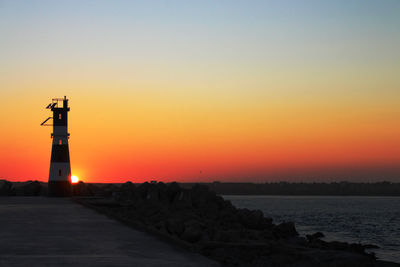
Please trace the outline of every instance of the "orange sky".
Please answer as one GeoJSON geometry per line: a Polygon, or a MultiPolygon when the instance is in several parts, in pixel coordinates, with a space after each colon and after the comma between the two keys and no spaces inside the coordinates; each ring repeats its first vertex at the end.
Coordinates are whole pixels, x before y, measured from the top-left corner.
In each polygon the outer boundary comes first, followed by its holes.
{"type": "Polygon", "coordinates": [[[300,181],[335,181],[339,180],[370,181],[385,180],[400,181],[400,35],[396,26],[399,21],[397,4],[377,5],[372,1],[348,7],[343,0],[306,7],[301,4],[286,5],[277,3],[269,6],[262,2],[243,7],[241,2],[213,4],[207,1],[205,9],[173,1],[170,6],[156,8],[144,2],[110,4],[104,1],[93,7],[89,2],[40,2],[35,3],[5,1],[0,11],[0,59],[0,178],[17,181],[30,179],[47,180],[50,162],[51,142],[51,127],[39,127],[40,123],[51,114],[44,107],[55,97],[69,96],[71,109],[69,120],[71,166],[73,174],[88,182],[114,182],[155,180],[172,181],[249,181],[260,182],[281,180],[300,181]]]}
{"type": "MultiPolygon", "coordinates": [[[[395,179],[400,161],[400,137],[399,110],[394,106],[383,107],[372,103],[362,108],[337,102],[311,105],[299,102],[265,106],[257,101],[237,107],[236,103],[219,105],[219,101],[199,104],[163,97],[153,97],[154,101],[149,101],[146,96],[134,98],[127,95],[107,98],[80,94],[70,96],[70,146],[72,173],[79,176],[85,181],[112,182],[155,180],[205,181],[222,180],[232,181],[311,180],[339,180],[343,179],[368,180],[395,179]]],[[[46,180],[49,166],[51,142],[51,127],[39,127],[40,122],[50,115],[44,108],[49,101],[42,101],[42,97],[27,95],[28,102],[16,94],[0,107],[2,114],[12,111],[9,116],[3,116],[1,122],[5,127],[1,134],[1,150],[0,161],[1,177],[13,180],[37,179],[46,180]]]]}

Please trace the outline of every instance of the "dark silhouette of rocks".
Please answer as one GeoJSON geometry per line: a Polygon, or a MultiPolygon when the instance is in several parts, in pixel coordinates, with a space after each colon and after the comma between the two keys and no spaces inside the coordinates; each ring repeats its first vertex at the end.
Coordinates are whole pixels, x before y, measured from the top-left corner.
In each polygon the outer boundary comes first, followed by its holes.
{"type": "Polygon", "coordinates": [[[316,239],[319,239],[325,237],[325,235],[321,232],[317,232],[315,233],[310,235],[306,235],[307,240],[310,242],[311,242],[316,239]]]}
{"type": "MultiPolygon", "coordinates": [[[[323,234],[319,232],[302,238],[298,233],[293,222],[274,224],[271,218],[265,218],[261,210],[238,209],[204,185],[195,185],[191,188],[182,188],[176,183],[167,184],[161,183],[145,183],[138,185],[129,182],[117,187],[106,186],[97,193],[93,192],[91,198],[83,197],[75,198],[78,202],[134,227],[142,229],[169,241],[204,255],[218,261],[225,266],[349,266],[353,267],[384,266],[400,266],[395,264],[377,261],[373,255],[365,252],[369,245],[353,244],[342,242],[327,242],[322,240],[323,234]],[[111,194],[104,188],[115,190],[111,194]],[[101,197],[99,192],[107,195],[101,197]]],[[[89,192],[83,187],[90,186],[82,183],[74,186],[80,188],[80,192],[89,192]]]]}
{"type": "Polygon", "coordinates": [[[15,190],[13,186],[13,183],[10,182],[5,180],[0,180],[0,196],[10,196],[15,195],[15,190]]]}
{"type": "Polygon", "coordinates": [[[4,180],[0,180],[0,196],[46,196],[47,194],[47,183],[43,183],[38,181],[16,182],[11,182],[4,180]]]}
{"type": "Polygon", "coordinates": [[[33,181],[22,185],[21,186],[16,188],[16,191],[17,195],[30,196],[37,196],[44,195],[46,194],[45,187],[40,184],[41,183],[37,181],[33,181]]]}

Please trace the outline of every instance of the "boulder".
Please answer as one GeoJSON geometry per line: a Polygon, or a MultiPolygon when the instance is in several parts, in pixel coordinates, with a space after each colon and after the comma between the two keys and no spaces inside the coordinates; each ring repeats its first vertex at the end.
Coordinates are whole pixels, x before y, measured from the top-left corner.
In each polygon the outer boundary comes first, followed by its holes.
{"type": "Polygon", "coordinates": [[[264,227],[264,216],[262,211],[258,210],[238,209],[238,214],[240,222],[247,228],[254,229],[258,229],[262,230],[264,227]]]}
{"type": "Polygon", "coordinates": [[[21,186],[21,190],[24,196],[40,196],[42,191],[42,185],[37,181],[30,181],[32,182],[28,182],[21,186]]]}
{"type": "Polygon", "coordinates": [[[214,202],[209,201],[205,203],[207,204],[205,205],[200,208],[199,209],[203,216],[212,219],[216,219],[219,215],[219,209],[218,204],[214,202]]]}
{"type": "Polygon", "coordinates": [[[169,233],[172,234],[179,236],[183,233],[185,227],[183,222],[181,220],[175,219],[168,219],[166,222],[166,228],[169,233]]]}
{"type": "Polygon", "coordinates": [[[176,207],[186,207],[184,208],[192,207],[192,195],[190,190],[186,189],[182,189],[178,194],[176,194],[172,202],[172,204],[176,207]]]}
{"type": "Polygon", "coordinates": [[[136,190],[137,194],[138,197],[144,199],[148,198],[147,197],[147,193],[149,186],[150,188],[150,183],[146,182],[138,186],[136,190]]]}
{"type": "Polygon", "coordinates": [[[303,237],[298,236],[294,236],[287,239],[287,241],[288,243],[299,246],[307,246],[308,244],[307,239],[303,237]]]}
{"type": "Polygon", "coordinates": [[[193,220],[191,220],[184,223],[184,230],[180,238],[188,242],[193,243],[198,242],[202,237],[203,233],[203,229],[202,225],[199,221],[193,220]]]}
{"type": "Polygon", "coordinates": [[[173,201],[180,192],[181,190],[180,186],[175,182],[171,182],[167,187],[166,191],[167,197],[169,201],[169,202],[173,202],[173,201]]]}
{"type": "Polygon", "coordinates": [[[166,205],[170,202],[169,199],[168,192],[167,194],[168,187],[165,183],[161,182],[160,181],[157,185],[159,197],[159,201],[166,205]]]}
{"type": "Polygon", "coordinates": [[[196,208],[200,208],[206,205],[207,201],[215,195],[210,194],[210,192],[207,186],[197,184],[193,186],[191,190],[193,195],[193,206],[196,208]]]}
{"type": "Polygon", "coordinates": [[[114,199],[124,202],[131,202],[132,200],[137,198],[137,194],[135,185],[132,182],[128,181],[120,186],[119,188],[114,191],[112,195],[114,199]]]}
{"type": "Polygon", "coordinates": [[[111,190],[109,186],[97,186],[91,183],[86,184],[82,181],[78,182],[80,183],[74,184],[72,185],[73,193],[74,196],[102,196],[100,197],[107,196],[111,196],[112,194],[111,190]]]}
{"type": "Polygon", "coordinates": [[[0,180],[0,196],[8,196],[15,195],[15,190],[12,183],[6,180],[0,180]]]}
{"type": "Polygon", "coordinates": [[[323,233],[321,232],[317,232],[315,233],[310,235],[306,235],[307,240],[310,242],[311,242],[316,239],[320,239],[324,237],[325,237],[323,233]]]}
{"type": "Polygon", "coordinates": [[[119,187],[115,186],[117,185],[112,184],[108,184],[103,187],[103,191],[104,195],[102,196],[109,197],[113,196],[115,192],[119,191],[119,187]]]}
{"type": "Polygon", "coordinates": [[[217,235],[216,239],[221,242],[229,242],[236,243],[240,242],[241,238],[241,231],[237,230],[225,230],[223,231],[219,231],[217,235]]]}
{"type": "Polygon", "coordinates": [[[285,222],[283,223],[282,223],[273,227],[273,231],[276,238],[280,239],[283,238],[283,239],[292,237],[297,236],[298,236],[298,232],[296,230],[295,226],[293,222],[285,222]]]}
{"type": "Polygon", "coordinates": [[[146,200],[151,201],[159,201],[159,199],[160,199],[158,186],[155,184],[149,184],[147,188],[145,196],[146,200]]]}
{"type": "Polygon", "coordinates": [[[72,185],[73,193],[74,196],[91,196],[92,194],[85,183],[82,181],[81,181],[77,183],[72,185]]]}
{"type": "Polygon", "coordinates": [[[263,223],[263,229],[271,229],[273,226],[273,220],[272,218],[264,217],[263,220],[262,225],[263,223]]]}
{"type": "MultiPolygon", "coordinates": [[[[220,211],[218,215],[218,221],[221,223],[228,222],[234,224],[239,224],[239,220],[237,215],[236,212],[238,212],[234,209],[226,208],[220,211]]],[[[241,226],[243,225],[241,224],[240,224],[241,226]]]]}

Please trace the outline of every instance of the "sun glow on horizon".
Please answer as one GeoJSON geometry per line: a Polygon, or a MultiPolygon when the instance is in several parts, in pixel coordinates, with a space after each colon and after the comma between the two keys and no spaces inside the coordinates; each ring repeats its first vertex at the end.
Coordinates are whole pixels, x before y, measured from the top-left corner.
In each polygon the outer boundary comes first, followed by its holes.
{"type": "Polygon", "coordinates": [[[71,178],[71,182],[74,183],[78,183],[79,181],[79,177],[74,175],[72,175],[71,178]]]}

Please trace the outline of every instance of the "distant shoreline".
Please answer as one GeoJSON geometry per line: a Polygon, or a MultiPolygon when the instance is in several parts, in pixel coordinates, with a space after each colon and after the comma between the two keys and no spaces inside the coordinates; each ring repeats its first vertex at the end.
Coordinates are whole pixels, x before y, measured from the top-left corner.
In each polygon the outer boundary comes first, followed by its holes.
{"type": "MultiPolygon", "coordinates": [[[[400,183],[383,182],[369,183],[336,182],[332,183],[295,183],[283,182],[258,184],[254,183],[234,183],[215,182],[211,183],[202,183],[218,194],[223,195],[275,196],[388,196],[395,197],[400,196],[400,183]]],[[[189,188],[193,186],[193,183],[180,183],[182,187],[189,188]]]]}
{"type": "MultiPolygon", "coordinates": [[[[221,182],[215,181],[217,182],[207,183],[202,182],[196,183],[177,183],[183,188],[190,189],[196,184],[206,185],[209,189],[220,195],[232,195],[265,196],[350,196],[359,197],[364,196],[387,197],[400,197],[400,183],[386,182],[363,183],[347,182],[315,183],[294,183],[284,182],[262,183],[243,183],[221,182]]],[[[85,183],[103,187],[110,185],[121,185],[124,183],[85,183]]],[[[17,182],[12,182],[8,181],[16,186],[17,188],[33,181],[17,182]]],[[[46,187],[47,183],[45,182],[37,182],[46,187]]],[[[6,180],[1,180],[4,184],[6,180]]],[[[143,183],[133,183],[138,185],[143,183]]],[[[0,192],[2,186],[0,184],[0,192]]]]}

